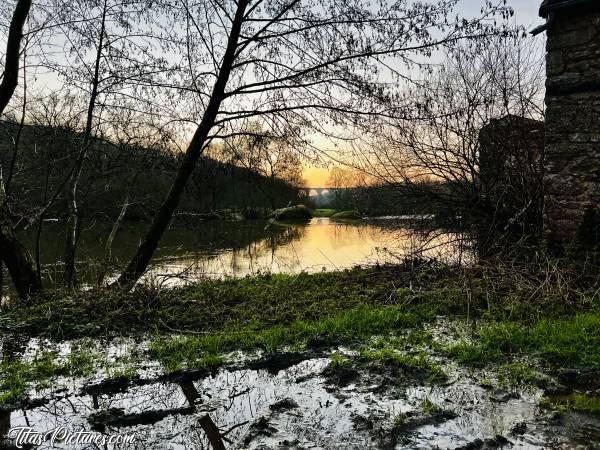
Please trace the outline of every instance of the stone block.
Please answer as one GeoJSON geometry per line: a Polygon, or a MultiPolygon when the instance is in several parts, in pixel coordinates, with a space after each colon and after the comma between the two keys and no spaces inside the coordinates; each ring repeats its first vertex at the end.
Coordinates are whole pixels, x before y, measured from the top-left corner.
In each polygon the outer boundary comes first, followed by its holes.
{"type": "Polygon", "coordinates": [[[598,36],[598,31],[594,23],[579,19],[576,27],[564,26],[564,23],[558,23],[548,29],[547,40],[547,51],[571,48],[590,44],[598,36]]]}

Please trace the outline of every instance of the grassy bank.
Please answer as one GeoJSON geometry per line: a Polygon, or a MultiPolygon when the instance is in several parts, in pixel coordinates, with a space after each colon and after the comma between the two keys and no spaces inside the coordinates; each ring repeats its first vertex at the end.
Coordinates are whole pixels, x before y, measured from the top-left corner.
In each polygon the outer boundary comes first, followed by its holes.
{"type": "Polygon", "coordinates": [[[332,220],[343,221],[353,221],[360,220],[362,217],[360,213],[358,211],[354,210],[347,210],[349,211],[345,211],[337,212],[330,216],[332,220]]]}
{"type": "MultiPolygon", "coordinates": [[[[208,280],[199,284],[167,290],[139,287],[129,292],[116,289],[98,289],[74,293],[52,291],[33,299],[27,304],[5,310],[0,315],[0,333],[50,338],[56,340],[89,337],[106,337],[143,334],[204,333],[241,330],[260,330],[277,326],[288,326],[298,322],[318,322],[358,309],[390,308],[428,320],[438,315],[461,316],[470,319],[480,318],[492,321],[527,324],[573,316],[577,313],[595,311],[598,304],[598,292],[595,285],[565,271],[542,272],[517,268],[510,272],[502,269],[481,267],[457,268],[429,264],[414,268],[410,263],[406,265],[359,268],[336,272],[288,275],[282,274],[268,274],[236,279],[208,280]]],[[[509,328],[504,334],[518,336],[518,328],[509,328]]]]}
{"type": "Polygon", "coordinates": [[[238,279],[212,280],[188,287],[161,291],[141,286],[132,292],[100,289],[77,293],[51,292],[32,300],[30,304],[9,310],[0,315],[0,331],[60,339],[106,336],[133,335],[142,333],[169,334],[176,332],[211,332],[252,327],[257,329],[287,325],[299,320],[308,321],[320,320],[362,306],[382,306],[404,302],[409,293],[395,288],[401,279],[411,275],[402,268],[382,268],[378,269],[359,269],[329,273],[286,275],[263,275],[238,279]]]}
{"type": "Polygon", "coordinates": [[[544,319],[530,325],[526,325],[513,322],[505,322],[486,324],[476,333],[474,342],[460,342],[449,347],[449,354],[464,363],[475,364],[482,364],[503,359],[506,355],[535,355],[551,363],[558,365],[600,368],[600,314],[597,312],[581,313],[565,318],[554,318],[544,319]]]}
{"type": "Polygon", "coordinates": [[[312,213],[313,217],[330,217],[336,213],[337,213],[337,209],[325,208],[316,208],[312,210],[312,213]]]}

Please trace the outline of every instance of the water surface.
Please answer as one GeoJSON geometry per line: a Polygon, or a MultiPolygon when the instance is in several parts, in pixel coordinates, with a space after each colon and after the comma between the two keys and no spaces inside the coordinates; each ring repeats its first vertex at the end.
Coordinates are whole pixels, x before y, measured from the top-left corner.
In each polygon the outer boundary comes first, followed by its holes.
{"type": "MultiPolygon", "coordinates": [[[[460,235],[439,230],[424,232],[408,227],[406,220],[391,218],[346,223],[332,221],[328,218],[314,218],[306,224],[280,224],[257,220],[201,222],[186,226],[172,226],[163,238],[143,282],[172,286],[208,278],[237,277],[261,273],[291,273],[339,270],[360,265],[396,263],[408,256],[438,259],[449,262],[465,262],[470,258],[464,248],[460,235]]],[[[105,257],[105,241],[109,231],[105,225],[91,222],[82,230],[78,250],[78,276],[83,285],[92,285],[98,282],[105,257]]],[[[60,282],[64,241],[64,224],[46,224],[40,246],[40,258],[45,282],[50,285],[60,282]]],[[[114,278],[134,253],[146,230],[146,224],[126,224],[118,233],[112,247],[113,262],[106,279],[114,278]]],[[[24,236],[30,248],[34,248],[34,232],[24,236]]]]}

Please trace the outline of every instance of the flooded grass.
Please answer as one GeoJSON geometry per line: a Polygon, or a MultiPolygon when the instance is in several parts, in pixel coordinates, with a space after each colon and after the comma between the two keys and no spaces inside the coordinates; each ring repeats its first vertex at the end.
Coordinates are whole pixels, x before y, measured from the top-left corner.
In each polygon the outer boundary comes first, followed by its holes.
{"type": "Polygon", "coordinates": [[[504,363],[498,367],[498,380],[501,386],[508,387],[534,385],[542,381],[542,376],[533,366],[523,362],[517,361],[516,362],[504,363]]]}
{"type": "Polygon", "coordinates": [[[358,269],[328,273],[288,275],[270,274],[239,279],[211,280],[184,288],[161,290],[141,286],[132,292],[103,289],[92,290],[75,294],[57,291],[35,299],[31,303],[0,314],[0,330],[6,333],[21,333],[31,336],[41,335],[56,339],[158,332],[169,333],[177,332],[216,331],[253,327],[257,329],[300,321],[316,320],[362,306],[377,306],[402,303],[394,288],[400,278],[410,276],[409,272],[388,268],[377,269],[358,269]]]}
{"type": "Polygon", "coordinates": [[[327,319],[357,308],[375,309],[392,306],[403,312],[431,318],[437,315],[456,315],[502,322],[496,327],[489,327],[489,339],[500,340],[514,332],[516,341],[507,345],[524,346],[527,332],[520,324],[536,323],[537,341],[542,343],[545,334],[551,334],[556,345],[562,346],[581,337],[587,339],[579,329],[595,325],[594,305],[598,305],[598,292],[593,289],[567,289],[563,286],[555,286],[549,281],[537,280],[534,272],[526,281],[511,279],[484,267],[455,268],[437,264],[417,266],[409,263],[401,266],[380,266],[314,274],[302,273],[294,275],[270,274],[234,279],[209,280],[185,287],[164,289],[141,286],[130,292],[117,289],[93,289],[76,293],[53,291],[33,299],[27,304],[0,313],[0,331],[4,334],[20,334],[32,337],[43,336],[57,340],[87,337],[100,337],[129,335],[187,333],[261,329],[288,325],[298,322],[313,322],[327,319]],[[588,313],[567,329],[555,318],[572,316],[579,311],[588,313]]]}
{"type": "Polygon", "coordinates": [[[237,448],[278,448],[280,441],[292,448],[314,445],[328,448],[342,438],[354,443],[347,448],[461,448],[482,448],[512,444],[540,448],[572,448],[600,435],[598,394],[580,388],[599,376],[600,321],[594,294],[580,291],[568,302],[550,307],[540,298],[527,305],[515,305],[516,291],[529,298],[532,292],[508,288],[475,268],[468,272],[439,265],[416,269],[403,266],[348,270],[334,273],[274,275],[212,281],[165,292],[142,287],[130,292],[100,290],[75,294],[54,293],[0,315],[0,327],[5,333],[0,381],[0,411],[12,411],[11,424],[20,422],[19,410],[35,423],[90,423],[102,430],[134,429],[150,442],[163,443],[166,435],[175,432],[189,445],[193,418],[209,412],[222,431],[237,448]],[[569,414],[584,414],[586,427],[572,427],[569,414]],[[550,418],[548,409],[564,418],[562,423],[550,418]],[[51,411],[63,408],[66,417],[56,418],[51,411]]]}
{"type": "Polygon", "coordinates": [[[359,342],[372,336],[401,330],[418,325],[426,318],[414,312],[406,312],[399,306],[375,307],[369,308],[364,306],[345,313],[315,322],[297,321],[285,326],[279,326],[263,329],[254,326],[201,336],[181,336],[158,338],[153,341],[150,347],[152,355],[162,362],[167,371],[175,371],[185,367],[190,368],[204,367],[218,361],[218,355],[236,350],[250,351],[259,349],[271,353],[281,350],[285,346],[295,348],[307,346],[318,341],[318,345],[335,345],[341,343],[359,342]]]}
{"type": "Polygon", "coordinates": [[[434,362],[424,353],[419,353],[416,355],[410,355],[402,354],[392,347],[388,346],[375,350],[363,349],[360,353],[361,359],[371,362],[376,362],[385,365],[393,364],[401,366],[410,370],[419,370],[426,373],[427,380],[432,382],[437,381],[442,381],[446,379],[447,375],[440,365],[434,362]]]}
{"type": "Polygon", "coordinates": [[[79,380],[86,380],[97,374],[107,379],[132,378],[141,362],[139,357],[132,354],[122,355],[116,358],[109,358],[100,345],[94,345],[83,340],[61,348],[48,342],[34,345],[33,352],[26,356],[8,355],[3,358],[0,364],[0,408],[19,404],[27,400],[31,390],[35,391],[50,390],[56,387],[56,383],[59,378],[79,380]],[[40,347],[49,348],[41,351],[40,347]]]}
{"type": "Polygon", "coordinates": [[[568,395],[545,397],[540,401],[540,406],[543,408],[552,409],[560,411],[574,411],[581,412],[597,416],[600,416],[600,397],[596,395],[591,395],[578,392],[574,392],[568,395]]]}

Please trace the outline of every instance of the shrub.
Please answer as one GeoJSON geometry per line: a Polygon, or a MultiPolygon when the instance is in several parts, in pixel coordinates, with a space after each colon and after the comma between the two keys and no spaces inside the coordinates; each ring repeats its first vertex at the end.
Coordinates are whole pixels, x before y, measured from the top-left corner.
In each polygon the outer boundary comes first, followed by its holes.
{"type": "Polygon", "coordinates": [[[285,221],[309,221],[312,217],[312,213],[306,206],[302,205],[297,205],[295,206],[278,209],[271,213],[271,218],[276,220],[285,221]]]}

